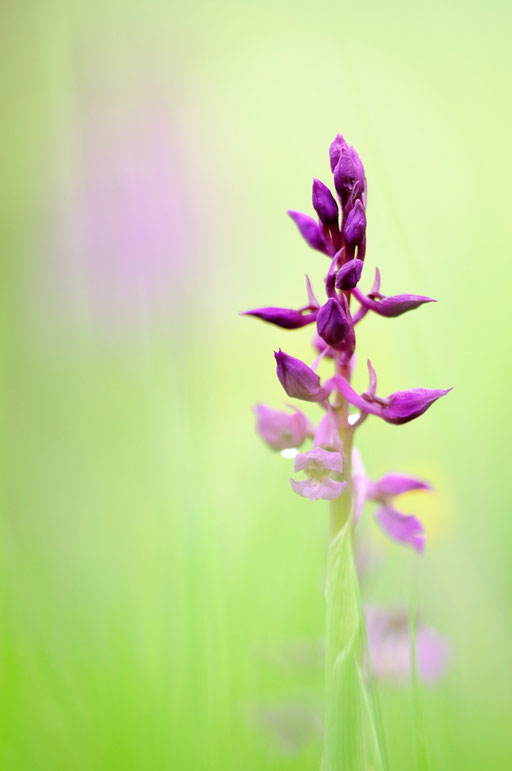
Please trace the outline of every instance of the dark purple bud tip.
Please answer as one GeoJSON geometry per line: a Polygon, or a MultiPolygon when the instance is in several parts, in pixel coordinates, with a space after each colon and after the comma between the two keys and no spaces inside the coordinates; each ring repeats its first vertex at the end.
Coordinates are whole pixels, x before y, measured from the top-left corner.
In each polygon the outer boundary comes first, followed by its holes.
{"type": "Polygon", "coordinates": [[[307,401],[324,401],[327,397],[325,390],[321,387],[319,378],[313,370],[300,360],[290,356],[280,350],[274,353],[277,365],[277,375],[285,391],[290,397],[301,399],[307,401]]]}
{"type": "Polygon", "coordinates": [[[362,198],[365,191],[365,178],[363,166],[354,148],[350,147],[346,144],[340,146],[338,162],[334,170],[334,181],[336,190],[341,200],[344,209],[350,199],[362,198]]]}
{"type": "Polygon", "coordinates": [[[317,319],[317,331],[320,337],[331,347],[337,347],[344,340],[350,329],[350,323],[345,313],[336,299],[330,298],[322,307],[318,312],[317,319]]]}
{"type": "Polygon", "coordinates": [[[299,231],[306,242],[312,248],[322,252],[327,253],[327,250],[324,242],[321,228],[314,219],[302,213],[290,210],[289,209],[288,213],[298,227],[299,231]]]}
{"type": "Polygon", "coordinates": [[[242,315],[250,315],[277,326],[286,329],[297,329],[312,323],[316,320],[317,311],[306,314],[296,310],[274,307],[265,307],[244,312],[242,315]]]}
{"type": "Polygon", "coordinates": [[[348,145],[341,134],[337,134],[330,146],[329,151],[331,171],[334,172],[339,160],[341,151],[343,147],[348,149],[348,145]]]}
{"type": "Polygon", "coordinates": [[[366,216],[364,206],[361,200],[357,200],[354,206],[347,216],[343,231],[346,243],[351,246],[356,246],[361,243],[365,235],[366,227],[366,216]]]}
{"type": "Polygon", "coordinates": [[[332,225],[338,222],[339,211],[338,206],[329,188],[318,179],[314,179],[313,183],[312,196],[313,206],[321,222],[327,225],[332,225]]]}
{"type": "Polygon", "coordinates": [[[356,286],[360,279],[364,262],[359,259],[352,259],[340,268],[336,275],[336,280],[335,284],[336,288],[344,290],[351,290],[356,286]]]}

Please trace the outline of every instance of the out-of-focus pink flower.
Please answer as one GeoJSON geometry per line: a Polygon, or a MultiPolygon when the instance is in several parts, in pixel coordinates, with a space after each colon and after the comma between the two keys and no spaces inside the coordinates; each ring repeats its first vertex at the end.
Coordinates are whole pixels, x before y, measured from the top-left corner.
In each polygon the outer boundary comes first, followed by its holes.
{"type": "MultiPolygon", "coordinates": [[[[389,609],[378,607],[367,607],[365,613],[367,636],[372,670],[376,677],[396,681],[405,681],[411,677],[411,640],[408,615],[407,611],[402,609],[389,609]]],[[[418,675],[424,682],[433,683],[442,676],[449,662],[451,651],[450,645],[438,632],[418,622],[416,629],[416,660],[418,675]]]]}
{"type": "Polygon", "coordinates": [[[90,91],[79,91],[78,109],[67,140],[72,151],[72,163],[54,165],[58,189],[53,197],[55,210],[51,230],[51,253],[56,255],[56,281],[60,295],[70,300],[73,308],[106,324],[137,325],[146,319],[179,307],[185,300],[185,289],[192,284],[192,265],[198,266],[198,237],[207,215],[199,209],[194,177],[194,148],[188,146],[172,113],[164,107],[165,90],[152,81],[134,84],[127,96],[106,80],[94,83],[90,91]]]}

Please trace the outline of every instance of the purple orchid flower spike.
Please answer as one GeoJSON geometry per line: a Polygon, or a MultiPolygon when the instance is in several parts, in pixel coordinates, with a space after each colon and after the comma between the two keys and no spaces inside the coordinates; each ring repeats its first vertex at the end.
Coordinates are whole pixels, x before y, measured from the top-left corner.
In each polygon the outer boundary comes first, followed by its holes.
{"type": "Polygon", "coordinates": [[[300,360],[290,356],[280,350],[274,353],[277,364],[277,375],[285,391],[290,397],[308,401],[315,401],[320,402],[325,401],[327,395],[325,390],[320,384],[320,379],[313,370],[300,360]]]}
{"type": "MultiPolygon", "coordinates": [[[[327,688],[324,766],[334,768],[343,755],[337,723],[339,718],[338,701],[346,698],[346,709],[353,708],[353,696],[333,690],[338,663],[351,646],[346,666],[363,666],[362,654],[355,653],[352,641],[361,637],[361,615],[353,612],[353,598],[359,594],[351,544],[353,528],[367,501],[376,503],[375,520],[390,538],[419,552],[424,550],[425,536],[422,524],[416,517],[395,509],[395,500],[408,491],[431,489],[428,484],[414,477],[392,472],[375,481],[368,478],[354,444],[355,433],[369,415],[374,415],[391,424],[407,423],[425,413],[434,402],[451,390],[419,388],[391,393],[385,399],[377,395],[377,378],[369,360],[369,389],[360,395],[351,385],[356,349],[356,325],[371,311],[378,316],[395,317],[434,300],[420,295],[399,295],[387,297],[380,293],[380,273],[377,268],[370,294],[365,294],[357,288],[363,272],[367,242],[366,179],[363,166],[357,153],[339,133],[330,146],[329,154],[334,185],[342,209],[326,184],[314,179],[311,201],[318,220],[296,211],[288,212],[309,246],[328,256],[330,264],[324,274],[325,294],[318,302],[307,277],[308,305],[295,310],[284,308],[258,308],[247,313],[282,327],[294,330],[315,322],[316,329],[312,344],[319,354],[311,366],[279,350],[275,354],[278,378],[289,397],[319,404],[324,413],[313,435],[313,448],[295,455],[295,472],[303,472],[306,478],[289,480],[295,493],[311,500],[330,500],[330,537],[326,599],[327,605],[326,676],[327,688]],[[315,370],[331,365],[334,371],[322,382],[315,370]],[[359,410],[359,415],[351,415],[351,406],[359,410]]],[[[259,406],[257,428],[268,445],[277,451],[297,448],[313,433],[302,413],[291,415],[259,406]]],[[[394,641],[402,649],[408,667],[409,642],[395,636],[394,641]]],[[[430,651],[430,672],[436,672],[436,656],[426,639],[424,650],[430,651]]],[[[420,631],[418,627],[418,662],[421,669],[420,631]]],[[[384,664],[389,650],[384,646],[380,662],[384,664]]]]}
{"type": "Polygon", "coordinates": [[[292,414],[272,409],[259,403],[255,408],[257,419],[256,427],[265,442],[274,450],[281,450],[289,448],[299,448],[304,442],[307,437],[313,434],[314,428],[304,414],[294,407],[292,414]]]}
{"type": "Polygon", "coordinates": [[[348,483],[339,479],[343,468],[341,453],[325,450],[319,446],[305,453],[297,455],[294,462],[294,472],[304,471],[308,479],[299,481],[290,479],[293,490],[298,494],[311,500],[333,500],[339,497],[348,483]]]}
{"type": "Polygon", "coordinates": [[[322,232],[322,230],[316,221],[312,218],[302,213],[291,210],[287,212],[297,226],[303,238],[310,247],[326,254],[329,254],[322,232]]]}
{"type": "MultiPolygon", "coordinates": [[[[343,376],[339,375],[335,378],[337,388],[348,403],[360,409],[362,413],[375,415],[392,424],[399,425],[406,423],[422,415],[436,400],[445,395],[453,389],[429,389],[419,388],[396,392],[383,399],[370,392],[365,392],[361,395],[357,394],[353,388],[343,376]]],[[[370,362],[368,362],[370,373],[374,372],[370,362]]]]}

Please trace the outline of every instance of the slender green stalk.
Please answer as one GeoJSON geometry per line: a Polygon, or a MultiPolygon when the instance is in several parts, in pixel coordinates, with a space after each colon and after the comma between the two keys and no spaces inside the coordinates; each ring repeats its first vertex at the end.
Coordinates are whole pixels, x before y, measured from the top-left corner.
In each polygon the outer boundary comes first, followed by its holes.
{"type": "Polygon", "coordinates": [[[331,503],[330,532],[326,588],[326,703],[323,771],[366,771],[383,768],[383,764],[371,700],[365,683],[363,671],[364,643],[364,624],[353,547],[352,491],[351,476],[351,456],[353,431],[347,422],[347,405],[343,402],[336,407],[341,419],[340,433],[344,450],[344,480],[348,483],[342,495],[331,503]]]}

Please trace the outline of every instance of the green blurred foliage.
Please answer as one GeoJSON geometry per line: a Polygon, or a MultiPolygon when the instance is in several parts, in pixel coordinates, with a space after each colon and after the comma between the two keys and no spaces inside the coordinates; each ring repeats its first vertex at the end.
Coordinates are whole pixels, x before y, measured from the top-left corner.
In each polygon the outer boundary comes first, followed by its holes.
{"type": "MultiPolygon", "coordinates": [[[[423,418],[400,429],[368,419],[357,440],[372,476],[394,468],[432,478],[437,490],[418,511],[425,520],[429,545],[422,560],[385,541],[366,513],[358,535],[381,553],[382,563],[362,588],[368,600],[407,604],[413,587],[425,618],[451,639],[455,656],[443,682],[420,693],[428,754],[432,769],[505,768],[510,752],[512,623],[508,451],[511,316],[508,297],[511,237],[508,185],[512,168],[509,134],[510,4],[502,2],[418,2],[219,3],[30,1],[1,5],[1,123],[0,242],[2,257],[3,462],[0,671],[0,766],[7,771],[51,769],[318,769],[322,678],[327,507],[298,499],[289,489],[290,462],[269,452],[254,434],[251,407],[258,400],[279,406],[283,396],[273,371],[273,347],[310,358],[309,332],[286,333],[237,316],[238,310],[263,304],[301,304],[306,270],[319,290],[327,263],[304,246],[284,213],[287,207],[308,210],[312,176],[329,181],[327,147],[338,130],[358,147],[370,185],[366,288],[378,263],[385,293],[419,292],[440,301],[396,321],[368,317],[360,327],[357,383],[363,385],[367,355],[378,371],[382,393],[417,386],[456,388],[423,418]],[[176,209],[168,229],[156,214],[160,188],[140,169],[154,143],[154,121],[168,137],[173,163],[157,179],[176,209]],[[138,252],[156,254],[154,286],[125,281],[123,238],[133,222],[145,224],[138,252]],[[92,216],[105,165],[106,237],[92,216]],[[124,195],[143,174],[142,198],[126,202],[124,195]],[[115,169],[119,187],[108,184],[115,169]]],[[[379,686],[390,768],[410,770],[416,755],[411,689],[379,686]]]]}

